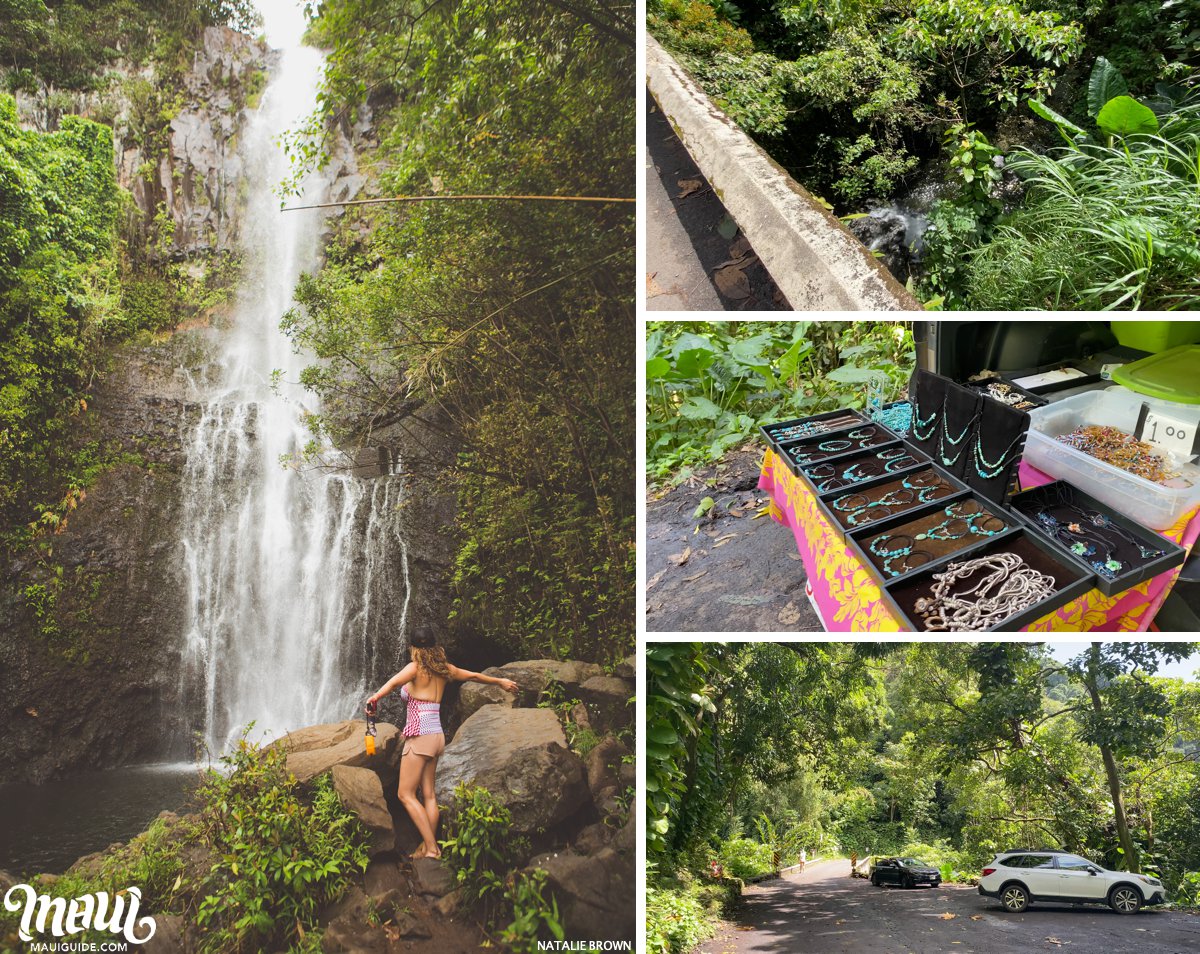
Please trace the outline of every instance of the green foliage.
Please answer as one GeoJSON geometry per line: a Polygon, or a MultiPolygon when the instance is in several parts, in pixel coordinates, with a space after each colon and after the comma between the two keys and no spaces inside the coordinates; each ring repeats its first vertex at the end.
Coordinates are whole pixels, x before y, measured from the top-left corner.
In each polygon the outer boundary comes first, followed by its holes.
{"type": "Polygon", "coordinates": [[[715,912],[706,909],[696,888],[660,887],[648,882],[646,890],[646,939],[649,951],[653,954],[687,954],[699,943],[712,935],[716,927],[715,912]]]}
{"type": "Polygon", "coordinates": [[[952,176],[958,179],[963,189],[966,203],[977,208],[988,208],[992,203],[992,191],[1001,178],[1001,172],[996,159],[1000,158],[999,150],[992,146],[985,135],[968,124],[958,123],[949,128],[945,136],[945,145],[950,157],[949,164],[952,176]]]}
{"type": "Polygon", "coordinates": [[[734,838],[721,843],[718,852],[719,858],[726,871],[733,876],[744,880],[748,880],[772,873],[776,868],[771,846],[750,838],[734,838]]]}
{"type": "Polygon", "coordinates": [[[564,941],[565,937],[556,901],[546,888],[547,873],[540,868],[525,872],[518,872],[510,880],[505,892],[505,899],[513,912],[513,919],[501,933],[501,940],[516,954],[533,954],[541,949],[538,942],[551,940],[564,941]]]}
{"type": "Polygon", "coordinates": [[[913,366],[912,335],[904,322],[728,322],[713,323],[649,322],[647,326],[647,469],[652,478],[686,477],[692,466],[715,460],[753,436],[760,424],[845,407],[864,407],[871,384],[876,384],[887,401],[904,391],[913,366]]]}
{"type": "MultiPolygon", "coordinates": [[[[406,458],[405,467],[458,494],[452,623],[464,632],[484,633],[513,653],[592,658],[622,657],[633,650],[634,484],[629,439],[633,432],[634,220],[631,205],[524,202],[471,202],[365,207],[345,216],[321,275],[301,283],[298,308],[284,323],[294,340],[317,358],[302,380],[324,398],[327,413],[316,423],[348,446],[369,440],[373,427],[407,425],[410,415],[422,408],[459,452],[448,470],[434,456],[406,458]]],[[[558,6],[515,0],[420,7],[398,0],[338,1],[322,4],[313,38],[331,50],[320,113],[288,143],[299,171],[323,160],[326,123],[355,114],[370,92],[380,132],[379,147],[361,160],[380,170],[379,194],[470,193],[630,196],[634,187],[633,45],[617,40],[624,28],[603,10],[589,7],[584,19],[558,6]]]]}
{"type": "Polygon", "coordinates": [[[518,841],[510,836],[512,820],[509,810],[485,788],[460,783],[455,789],[453,811],[447,829],[447,839],[441,842],[445,862],[455,873],[456,881],[463,891],[464,900],[469,904],[485,902],[492,906],[502,895],[504,890],[504,873],[516,862],[519,852],[518,841]]]}
{"type": "Polygon", "coordinates": [[[364,834],[354,815],[343,808],[327,774],[318,778],[310,805],[301,799],[297,781],[286,771],[286,751],[278,746],[261,751],[242,738],[234,752],[222,758],[228,773],[212,771],[198,794],[204,805],[198,825],[216,860],[200,885],[196,921],[204,930],[205,951],[251,952],[293,943],[302,932],[316,926],[317,910],[340,897],[354,872],[365,870],[368,861],[364,834]]]}

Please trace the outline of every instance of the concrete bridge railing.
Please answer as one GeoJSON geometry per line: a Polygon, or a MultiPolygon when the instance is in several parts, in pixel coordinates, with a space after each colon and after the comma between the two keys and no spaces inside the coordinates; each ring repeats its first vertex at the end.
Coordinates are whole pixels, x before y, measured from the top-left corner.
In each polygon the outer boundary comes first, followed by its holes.
{"type": "Polygon", "coordinates": [[[919,310],[922,306],[850,232],[716,106],[685,71],[652,37],[647,36],[647,82],[650,90],[673,129],[794,309],[842,311],[919,310]]]}

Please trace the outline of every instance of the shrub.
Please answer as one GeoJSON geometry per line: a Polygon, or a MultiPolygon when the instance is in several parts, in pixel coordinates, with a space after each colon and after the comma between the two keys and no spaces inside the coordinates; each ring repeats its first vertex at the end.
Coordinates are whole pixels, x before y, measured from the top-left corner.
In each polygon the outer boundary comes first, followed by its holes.
{"type": "Polygon", "coordinates": [[[455,788],[453,810],[448,826],[448,838],[441,842],[446,863],[454,870],[457,882],[462,889],[465,901],[471,904],[482,901],[495,902],[504,889],[503,873],[515,864],[520,846],[510,836],[512,821],[510,811],[485,788],[461,783],[455,788]]]}
{"type": "Polygon", "coordinates": [[[501,940],[516,954],[532,954],[540,949],[537,942],[552,939],[559,941],[565,940],[565,934],[560,922],[557,901],[546,890],[547,873],[539,868],[526,872],[518,872],[510,879],[505,892],[505,899],[513,911],[513,921],[501,932],[501,940]]]}
{"type": "Polygon", "coordinates": [[[198,822],[200,835],[218,858],[199,887],[201,897],[195,922],[207,930],[204,941],[205,951],[250,952],[287,946],[316,924],[317,909],[341,896],[353,871],[367,868],[364,833],[353,815],[343,808],[327,775],[318,778],[311,806],[301,801],[298,784],[285,768],[286,752],[280,747],[261,750],[243,738],[231,755],[221,758],[230,773],[210,772],[199,794],[205,806],[198,822]]]}
{"type": "Polygon", "coordinates": [[[768,845],[764,845],[753,839],[745,838],[734,838],[723,843],[719,850],[720,861],[728,873],[735,877],[745,880],[772,873],[775,869],[772,847],[768,845]]]}
{"type": "Polygon", "coordinates": [[[646,894],[646,943],[651,954],[683,954],[711,935],[715,928],[715,916],[711,908],[706,907],[699,890],[693,886],[657,886],[648,884],[646,894]]]}

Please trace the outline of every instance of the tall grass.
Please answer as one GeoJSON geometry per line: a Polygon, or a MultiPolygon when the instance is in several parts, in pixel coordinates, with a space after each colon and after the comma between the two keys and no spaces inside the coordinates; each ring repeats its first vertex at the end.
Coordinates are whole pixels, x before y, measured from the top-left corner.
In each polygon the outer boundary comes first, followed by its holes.
{"type": "Polygon", "coordinates": [[[1200,309],[1200,104],[1183,107],[1164,120],[1158,135],[1133,137],[1104,144],[1082,144],[1038,154],[1022,149],[1010,156],[1009,167],[1025,180],[1027,191],[1024,203],[998,225],[991,241],[970,254],[967,279],[972,306],[981,309],[1061,308],[1066,309],[1200,309]]]}

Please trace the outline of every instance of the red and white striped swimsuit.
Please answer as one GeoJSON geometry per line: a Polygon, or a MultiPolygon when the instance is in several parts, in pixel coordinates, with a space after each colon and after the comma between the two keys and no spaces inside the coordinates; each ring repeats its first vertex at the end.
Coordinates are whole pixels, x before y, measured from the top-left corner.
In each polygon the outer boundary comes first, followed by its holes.
{"type": "Polygon", "coordinates": [[[411,696],[406,685],[401,687],[401,694],[407,703],[407,719],[402,733],[403,737],[412,737],[442,733],[443,729],[440,722],[440,702],[423,700],[411,696]]]}

